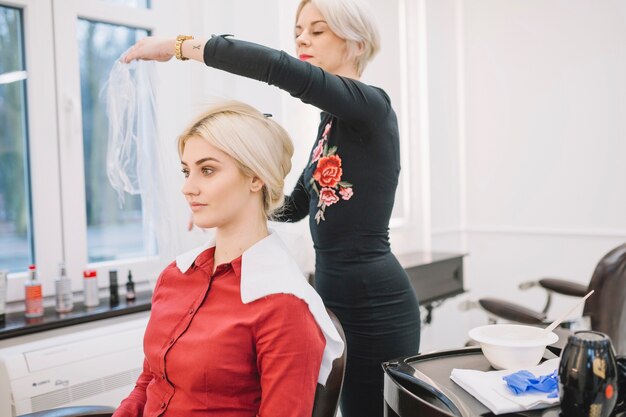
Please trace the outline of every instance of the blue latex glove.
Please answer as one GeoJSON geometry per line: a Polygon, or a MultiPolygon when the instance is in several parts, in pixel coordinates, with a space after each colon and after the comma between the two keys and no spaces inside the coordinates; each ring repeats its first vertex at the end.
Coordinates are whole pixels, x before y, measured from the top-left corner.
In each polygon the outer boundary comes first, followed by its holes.
{"type": "Polygon", "coordinates": [[[557,370],[547,375],[536,377],[530,372],[525,370],[522,370],[503,377],[503,379],[507,384],[507,386],[516,396],[528,392],[537,392],[548,393],[548,398],[554,398],[558,396],[558,379],[557,370]]]}

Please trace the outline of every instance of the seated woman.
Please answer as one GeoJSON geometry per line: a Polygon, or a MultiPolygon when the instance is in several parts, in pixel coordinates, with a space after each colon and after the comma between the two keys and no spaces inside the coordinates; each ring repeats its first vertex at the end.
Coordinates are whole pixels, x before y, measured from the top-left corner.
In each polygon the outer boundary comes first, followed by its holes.
{"type": "Polygon", "coordinates": [[[282,206],[284,178],[290,170],[293,146],[287,132],[274,121],[246,104],[235,102],[226,102],[214,106],[192,123],[179,138],[178,147],[185,181],[182,190],[192,210],[194,223],[201,228],[215,228],[215,239],[205,246],[181,255],[161,273],[154,290],[151,314],[144,336],[144,367],[134,389],[115,412],[114,416],[192,416],[248,417],[311,416],[317,382],[325,383],[335,358],[341,355],[344,344],[328,316],[320,298],[303,276],[279,237],[268,229],[267,219],[282,206]]]}

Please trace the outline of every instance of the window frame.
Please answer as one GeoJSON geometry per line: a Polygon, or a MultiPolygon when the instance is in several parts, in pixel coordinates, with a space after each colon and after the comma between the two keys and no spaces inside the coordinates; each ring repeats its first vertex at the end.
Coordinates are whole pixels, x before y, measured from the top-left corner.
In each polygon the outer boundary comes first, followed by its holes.
{"type": "MultiPolygon", "coordinates": [[[[34,254],[41,275],[48,275],[54,259],[61,260],[63,255],[62,245],[52,245],[48,243],[58,239],[61,234],[61,200],[59,184],[55,177],[59,169],[58,149],[56,143],[56,122],[55,103],[54,63],[52,37],[51,3],[37,0],[0,1],[0,5],[22,9],[22,13],[25,66],[28,76],[26,83],[26,104],[29,168],[30,166],[31,223],[33,228],[34,254]],[[52,131],[55,140],[48,140],[52,131]]],[[[8,286],[7,301],[24,299],[23,283],[26,279],[26,264],[24,273],[10,274],[11,282],[8,286]]],[[[49,285],[44,285],[44,291],[49,290],[49,285]]]]}

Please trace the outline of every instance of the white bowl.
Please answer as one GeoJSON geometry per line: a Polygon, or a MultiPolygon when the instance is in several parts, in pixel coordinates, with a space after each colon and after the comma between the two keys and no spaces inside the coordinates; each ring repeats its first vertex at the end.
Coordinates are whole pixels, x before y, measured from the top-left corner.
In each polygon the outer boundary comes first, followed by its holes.
{"type": "Polygon", "coordinates": [[[494,324],[474,328],[469,331],[469,337],[480,343],[483,354],[495,369],[522,369],[536,366],[540,361],[544,353],[546,346],[558,342],[558,337],[554,332],[546,333],[543,328],[524,325],[510,324],[494,324]]]}

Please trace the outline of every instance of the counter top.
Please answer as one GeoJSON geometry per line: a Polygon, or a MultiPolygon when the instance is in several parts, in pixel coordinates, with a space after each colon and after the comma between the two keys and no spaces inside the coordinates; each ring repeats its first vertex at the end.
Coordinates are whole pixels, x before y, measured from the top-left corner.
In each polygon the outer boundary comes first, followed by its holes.
{"type": "Polygon", "coordinates": [[[46,307],[42,317],[34,318],[26,318],[23,312],[7,313],[4,323],[0,323],[0,340],[78,324],[120,316],[150,310],[152,293],[150,290],[146,292],[138,292],[134,301],[128,302],[122,297],[118,306],[110,306],[108,298],[101,298],[99,306],[86,308],[82,302],[76,302],[72,311],[68,313],[57,313],[53,307],[46,307]]]}
{"type": "Polygon", "coordinates": [[[463,284],[463,258],[466,254],[458,253],[432,252],[417,251],[403,254],[395,255],[409,277],[410,281],[416,292],[420,305],[427,306],[458,295],[465,291],[463,284]]]}
{"type": "Polygon", "coordinates": [[[460,253],[434,252],[420,251],[411,252],[402,254],[394,254],[402,266],[406,268],[430,264],[463,258],[466,254],[460,253]]]}
{"type": "MultiPolygon", "coordinates": [[[[0,340],[36,333],[48,330],[150,310],[152,291],[137,292],[137,299],[133,302],[129,303],[122,297],[118,306],[109,306],[109,298],[101,298],[99,307],[87,308],[80,302],[75,303],[73,311],[66,313],[57,313],[53,307],[45,307],[44,316],[39,318],[27,319],[22,312],[7,313],[5,323],[0,323],[0,340]]],[[[396,256],[407,272],[422,304],[427,304],[463,293],[463,274],[462,259],[465,254],[458,254],[438,252],[426,252],[418,251],[396,256]]]]}

